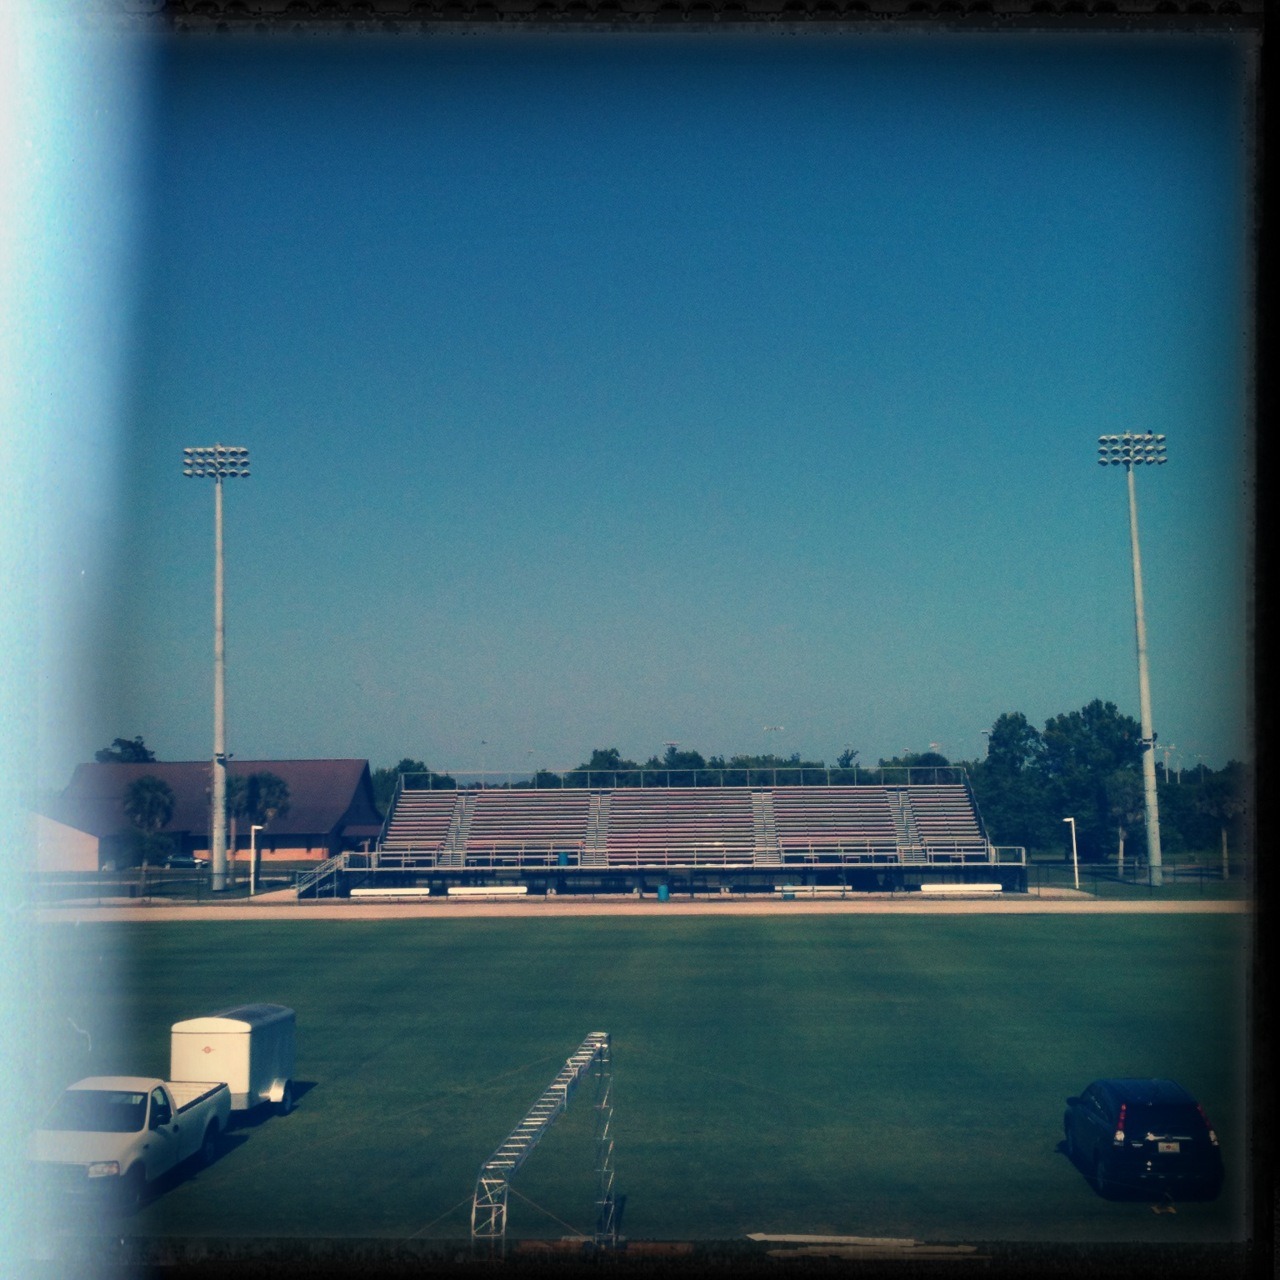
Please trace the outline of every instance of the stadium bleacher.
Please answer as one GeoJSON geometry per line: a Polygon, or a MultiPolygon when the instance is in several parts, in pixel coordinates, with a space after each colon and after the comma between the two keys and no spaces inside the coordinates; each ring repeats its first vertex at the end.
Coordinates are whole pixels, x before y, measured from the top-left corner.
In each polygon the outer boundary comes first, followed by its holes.
{"type": "Polygon", "coordinates": [[[697,861],[703,863],[751,863],[755,858],[756,830],[750,791],[744,788],[657,788],[649,790],[623,789],[611,793],[606,845],[608,865],[668,865],[697,861]]]}
{"type": "Polygon", "coordinates": [[[459,794],[455,791],[403,790],[399,794],[381,842],[381,848],[390,851],[410,851],[435,852],[442,849],[448,836],[459,794]]]}
{"type": "Polygon", "coordinates": [[[974,808],[964,787],[956,785],[917,785],[907,789],[908,801],[915,826],[926,849],[932,848],[961,849],[965,848],[984,849],[985,843],[974,808]]]}
{"type": "Polygon", "coordinates": [[[988,845],[966,786],[940,785],[884,786],[555,789],[502,788],[460,791],[401,791],[386,827],[379,851],[392,862],[395,854],[438,858],[452,866],[554,864],[557,858],[577,866],[781,865],[793,862],[926,862],[934,858],[987,857],[988,845]]]}
{"type": "Polygon", "coordinates": [[[839,854],[844,851],[862,851],[869,855],[897,855],[899,840],[886,789],[881,787],[776,788],[773,792],[773,809],[778,841],[782,854],[839,854]]]}

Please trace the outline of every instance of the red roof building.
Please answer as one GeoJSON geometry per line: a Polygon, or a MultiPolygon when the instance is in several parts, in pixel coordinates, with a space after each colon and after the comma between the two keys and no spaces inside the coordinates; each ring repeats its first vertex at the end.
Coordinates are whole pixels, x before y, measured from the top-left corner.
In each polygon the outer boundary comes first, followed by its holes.
{"type": "MultiPolygon", "coordinates": [[[[212,767],[209,761],[191,762],[98,763],[78,765],[68,787],[36,815],[38,859],[40,870],[96,870],[109,862],[117,866],[127,862],[135,831],[124,810],[124,796],[132,783],[145,775],[162,779],[174,793],[174,812],[161,834],[172,837],[175,850],[207,857],[210,844],[212,767]]],[[[346,849],[358,849],[376,840],[383,824],[375,802],[368,762],[356,759],[260,761],[230,760],[227,766],[229,778],[267,772],[281,778],[289,789],[288,810],[275,816],[256,837],[261,857],[274,860],[321,860],[346,849]]],[[[239,819],[236,834],[239,850],[249,850],[249,821],[239,819]]]]}

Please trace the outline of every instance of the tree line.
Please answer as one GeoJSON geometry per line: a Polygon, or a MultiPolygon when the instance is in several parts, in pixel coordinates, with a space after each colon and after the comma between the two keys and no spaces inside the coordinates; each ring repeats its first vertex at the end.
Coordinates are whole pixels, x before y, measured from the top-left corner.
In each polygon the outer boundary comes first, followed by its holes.
{"type": "MultiPolygon", "coordinates": [[[[987,757],[965,765],[982,816],[994,843],[1022,845],[1039,853],[1070,848],[1070,832],[1063,819],[1073,818],[1082,860],[1145,858],[1146,842],[1141,726],[1110,703],[1095,700],[1080,710],[1051,717],[1039,731],[1020,713],[1001,714],[989,732],[987,757]]],[[[1244,764],[1231,760],[1221,769],[1172,770],[1157,765],[1157,798],[1162,849],[1172,854],[1221,850],[1224,864],[1231,844],[1239,854],[1245,842],[1250,781],[1244,764]]]]}

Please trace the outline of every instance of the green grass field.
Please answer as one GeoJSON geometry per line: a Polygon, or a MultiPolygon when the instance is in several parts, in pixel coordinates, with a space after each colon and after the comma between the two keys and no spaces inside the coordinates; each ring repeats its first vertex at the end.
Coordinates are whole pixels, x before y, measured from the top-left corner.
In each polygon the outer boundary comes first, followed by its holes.
{"type": "MultiPolygon", "coordinates": [[[[750,1232],[907,1236],[935,1241],[1219,1241],[1245,1237],[1244,983],[1251,931],[1247,916],[979,916],[527,920],[218,922],[41,927],[34,1074],[50,1088],[91,1073],[166,1074],[170,1023],[231,1004],[266,999],[296,1008],[299,1032],[298,1078],[306,1090],[295,1113],[235,1131],[222,1158],[130,1218],[124,1230],[149,1235],[463,1238],[477,1169],[589,1030],[613,1034],[618,1190],[627,1196],[622,1230],[630,1239],[734,1239],[750,1232]],[[1100,1074],[1173,1075],[1200,1097],[1222,1137],[1230,1174],[1222,1200],[1156,1216],[1145,1202],[1103,1202],[1057,1149],[1064,1098],[1100,1074]]],[[[592,1088],[588,1083],[513,1183],[511,1237],[556,1236],[593,1229],[592,1088]]]]}

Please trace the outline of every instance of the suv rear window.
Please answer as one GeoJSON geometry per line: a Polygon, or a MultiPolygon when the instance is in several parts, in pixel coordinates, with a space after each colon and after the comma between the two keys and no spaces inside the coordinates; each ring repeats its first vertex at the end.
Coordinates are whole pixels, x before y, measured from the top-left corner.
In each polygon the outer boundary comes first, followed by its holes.
{"type": "Polygon", "coordinates": [[[1162,1138],[1177,1136],[1188,1137],[1203,1133],[1205,1125],[1195,1107],[1182,1104],[1131,1105],[1127,1109],[1125,1127],[1133,1137],[1149,1134],[1162,1138]]]}

